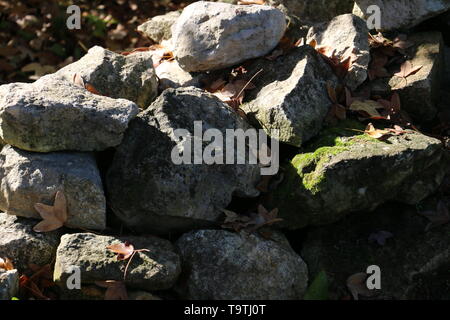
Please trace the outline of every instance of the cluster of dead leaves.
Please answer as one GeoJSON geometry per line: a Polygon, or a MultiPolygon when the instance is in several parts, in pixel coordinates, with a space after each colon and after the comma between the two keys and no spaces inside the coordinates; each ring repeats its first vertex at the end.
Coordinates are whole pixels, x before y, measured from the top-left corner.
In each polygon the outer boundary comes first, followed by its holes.
{"type": "Polygon", "coordinates": [[[240,108],[243,102],[245,97],[246,91],[255,89],[256,88],[252,81],[264,70],[260,70],[249,80],[245,80],[244,78],[248,71],[242,66],[233,69],[228,78],[221,77],[215,80],[206,86],[205,90],[211,93],[221,100],[227,104],[238,114],[243,118],[246,119],[246,115],[244,111],[240,108]]]}
{"type": "Polygon", "coordinates": [[[408,40],[406,35],[402,34],[397,37],[392,41],[387,39],[380,33],[376,35],[369,34],[369,43],[371,47],[371,54],[372,58],[368,72],[369,79],[372,80],[379,78],[391,77],[392,75],[403,78],[406,82],[408,77],[415,74],[422,69],[423,66],[413,66],[410,60],[406,60],[405,50],[415,45],[414,43],[408,40]],[[399,71],[393,71],[399,69],[399,71]]]}
{"type": "Polygon", "coordinates": [[[51,265],[49,264],[42,266],[32,264],[28,267],[30,268],[31,276],[23,275],[19,278],[19,286],[22,292],[22,296],[27,296],[31,298],[42,300],[48,300],[55,299],[56,295],[49,290],[57,285],[53,281],[53,271],[51,265]]]}
{"type": "Polygon", "coordinates": [[[283,219],[278,218],[278,209],[274,209],[269,212],[264,206],[260,205],[258,207],[257,213],[253,213],[249,215],[240,215],[234,212],[226,210],[222,210],[226,216],[223,225],[222,223],[222,228],[227,229],[231,229],[238,233],[243,231],[249,234],[253,233],[264,227],[273,225],[278,222],[283,221],[283,219]]]}

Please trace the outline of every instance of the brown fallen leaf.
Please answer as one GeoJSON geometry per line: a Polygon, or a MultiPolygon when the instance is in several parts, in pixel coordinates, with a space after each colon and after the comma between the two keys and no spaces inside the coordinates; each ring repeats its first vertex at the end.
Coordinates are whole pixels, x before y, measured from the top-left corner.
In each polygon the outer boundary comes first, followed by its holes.
{"type": "Polygon", "coordinates": [[[95,87],[88,83],[86,84],[85,85],[86,90],[87,90],[92,93],[98,95],[103,95],[99,93],[98,90],[95,89],[95,87]]]}
{"type": "Polygon", "coordinates": [[[368,276],[366,273],[358,273],[351,275],[347,280],[346,284],[353,297],[354,300],[359,300],[359,296],[369,297],[373,296],[373,292],[367,288],[367,284],[366,283],[368,276]]]}
{"type": "Polygon", "coordinates": [[[7,271],[15,269],[13,264],[12,261],[8,258],[0,258],[0,269],[3,269],[7,271]]]}
{"type": "Polygon", "coordinates": [[[127,242],[124,243],[120,243],[111,245],[106,248],[117,254],[117,260],[126,260],[131,257],[135,250],[133,245],[127,242]]]}
{"type": "Polygon", "coordinates": [[[401,67],[400,71],[394,74],[395,76],[400,77],[405,79],[412,75],[413,75],[420,71],[423,67],[424,66],[416,66],[415,68],[411,62],[412,61],[406,60],[401,66],[401,67]]]}
{"type": "Polygon", "coordinates": [[[350,105],[349,110],[354,111],[365,114],[367,114],[369,118],[377,120],[384,119],[384,117],[379,113],[377,109],[383,109],[383,106],[377,102],[372,100],[366,100],[360,101],[356,100],[350,105]]]}
{"type": "Polygon", "coordinates": [[[430,221],[425,230],[427,232],[433,229],[446,224],[450,223],[450,215],[448,207],[444,201],[440,200],[437,205],[437,209],[434,211],[427,211],[420,214],[425,217],[430,221]]]}
{"type": "Polygon", "coordinates": [[[41,203],[37,203],[33,206],[43,219],[44,220],[40,222],[32,229],[36,232],[48,232],[56,230],[62,227],[66,222],[68,217],[67,214],[67,202],[64,193],[59,190],[56,194],[54,204],[53,206],[46,205],[41,203]]]}
{"type": "Polygon", "coordinates": [[[105,281],[97,281],[94,283],[98,286],[106,289],[104,300],[128,300],[128,295],[125,283],[123,281],[107,280],[105,281]]]}
{"type": "Polygon", "coordinates": [[[383,130],[377,129],[376,130],[372,123],[370,123],[364,132],[371,137],[377,139],[381,140],[387,137],[392,133],[387,130],[383,130]]]}

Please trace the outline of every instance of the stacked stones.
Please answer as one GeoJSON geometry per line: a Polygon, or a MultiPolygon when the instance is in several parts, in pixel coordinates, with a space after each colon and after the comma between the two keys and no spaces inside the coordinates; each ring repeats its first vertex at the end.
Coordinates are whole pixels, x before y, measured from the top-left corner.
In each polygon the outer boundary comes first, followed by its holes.
{"type": "MultiPolygon", "coordinates": [[[[173,289],[181,299],[302,299],[310,282],[322,269],[334,275],[332,290],[339,292],[343,269],[329,262],[328,256],[338,255],[332,244],[318,235],[333,233],[333,225],[311,230],[302,252],[305,261],[292,248],[281,231],[273,232],[269,240],[258,235],[217,230],[233,197],[256,198],[261,192],[255,187],[261,179],[259,165],[174,164],[171,154],[178,141],[173,131],[186,128],[193,136],[195,121],[202,121],[204,128],[247,130],[253,126],[280,130],[279,142],[299,152],[283,169],[284,179],[271,197],[269,205],[280,208],[281,230],[327,225],[341,220],[352,212],[371,211],[391,200],[415,205],[436,191],[448,170],[445,153],[439,140],[417,133],[409,133],[380,142],[360,135],[342,134],[342,128],[324,129],[324,121],[331,106],[326,86],[335,86],[341,81],[313,48],[307,45],[296,48],[274,60],[263,58],[273,51],[285,33],[305,29],[291,21],[299,21],[311,28],[304,35],[307,41],[318,38],[318,45],[335,48],[338,55],[352,54],[353,67],[342,82],[353,91],[367,84],[367,71],[371,60],[365,12],[367,1],[329,1],[325,9],[318,1],[268,1],[271,6],[253,5],[244,6],[218,2],[199,1],[178,12],[153,18],[137,29],[156,42],[169,41],[176,59],[155,70],[151,52],[139,52],[124,56],[99,47],[92,48],[82,59],[30,84],[16,83],[0,86],[0,136],[4,145],[0,155],[0,221],[0,257],[10,257],[21,273],[31,264],[46,265],[56,256],[54,279],[60,286],[63,298],[100,299],[104,294],[93,284],[97,281],[122,280],[125,264],[105,248],[112,244],[129,241],[137,249],[149,249],[138,253],[129,268],[126,284],[131,296],[155,299],[149,292],[173,289]],[[256,88],[250,91],[242,108],[248,116],[249,123],[218,98],[202,89],[200,77],[212,72],[219,72],[245,62],[252,72],[263,70],[253,81],[256,88]],[[34,208],[35,202],[52,205],[57,191],[66,194],[69,230],[65,228],[49,233],[39,234],[31,230],[40,217],[34,208]],[[135,235],[118,237],[72,232],[91,230],[102,232],[107,227],[106,202],[113,213],[135,235]],[[81,268],[82,290],[67,290],[66,284],[73,266],[81,268]],[[111,150],[115,151],[107,170],[99,169],[97,158],[111,150]],[[175,243],[151,235],[162,236],[181,235],[175,243]]],[[[441,34],[412,34],[416,46],[409,54],[424,67],[405,83],[395,83],[395,79],[385,79],[377,87],[389,93],[394,87],[401,94],[405,109],[419,119],[432,119],[437,113],[436,91],[441,88],[444,48],[441,34]]],[[[436,250],[421,250],[422,257],[408,262],[407,275],[383,293],[393,298],[409,297],[412,291],[409,274],[429,277],[448,263],[448,240],[439,233],[421,239],[436,250]],[[433,266],[424,271],[423,266],[433,260],[433,266]]],[[[449,10],[450,4],[444,1],[418,1],[415,6],[402,2],[404,17],[396,18],[396,24],[383,24],[382,30],[410,28],[431,17],[449,10]],[[434,6],[425,6],[421,2],[433,2],[434,6]]],[[[8,274],[7,280],[0,282],[1,298],[6,299],[15,294],[13,276],[8,274]]],[[[407,249],[397,247],[385,267],[389,272],[400,264],[393,254],[407,249]]],[[[398,231],[399,242],[407,246],[417,242],[406,241],[411,232],[398,231]]],[[[348,223],[335,229],[361,230],[359,223],[348,223]]],[[[354,250],[350,236],[334,237],[354,250]]],[[[411,217],[411,228],[418,229],[424,222],[411,217]]],[[[392,6],[389,1],[378,0],[380,8],[392,6]]],[[[362,257],[373,248],[364,246],[362,257]]],[[[363,268],[353,263],[350,268],[363,268]]]]}

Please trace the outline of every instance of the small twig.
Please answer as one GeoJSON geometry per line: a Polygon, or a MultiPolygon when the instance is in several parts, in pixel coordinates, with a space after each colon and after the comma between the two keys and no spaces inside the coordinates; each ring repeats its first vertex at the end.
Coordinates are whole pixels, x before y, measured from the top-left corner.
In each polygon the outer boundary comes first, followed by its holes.
{"type": "Polygon", "coordinates": [[[239,98],[241,95],[250,84],[256,77],[259,74],[264,70],[262,69],[258,71],[246,84],[239,93],[236,97],[237,98],[239,98]]]}
{"type": "Polygon", "coordinates": [[[129,259],[124,272],[124,281],[126,281],[126,277],[128,268],[133,258],[137,252],[148,252],[151,250],[145,249],[141,249],[137,250],[134,250],[130,258],[129,259]]]}

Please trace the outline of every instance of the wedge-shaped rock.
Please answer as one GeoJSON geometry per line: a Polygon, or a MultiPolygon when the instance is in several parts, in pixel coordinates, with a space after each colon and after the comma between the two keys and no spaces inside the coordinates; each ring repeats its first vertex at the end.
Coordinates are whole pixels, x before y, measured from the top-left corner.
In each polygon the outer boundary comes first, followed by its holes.
{"type": "Polygon", "coordinates": [[[270,129],[279,129],[280,141],[295,146],[300,146],[320,132],[323,122],[329,111],[331,104],[327,92],[327,80],[332,87],[337,83],[337,79],[330,68],[313,48],[309,46],[293,49],[289,54],[272,61],[261,59],[250,66],[248,70],[264,70],[253,81],[256,87],[248,96],[248,102],[241,107],[251,119],[256,119],[270,136],[270,129]]]}
{"type": "Polygon", "coordinates": [[[177,287],[184,299],[205,300],[291,300],[302,299],[308,282],[307,267],[303,260],[292,249],[284,236],[280,234],[274,234],[275,241],[267,240],[255,235],[241,235],[227,231],[207,230],[189,232],[183,236],[175,243],[181,253],[186,281],[177,287]]]}
{"type": "MultiPolygon", "coordinates": [[[[192,229],[213,223],[221,216],[221,212],[231,201],[233,194],[251,197],[259,194],[255,187],[259,179],[260,167],[256,164],[226,164],[225,156],[228,149],[223,141],[223,164],[207,164],[201,159],[200,163],[194,165],[194,144],[201,143],[194,129],[194,121],[200,121],[203,127],[195,130],[202,135],[208,129],[218,129],[225,139],[227,130],[250,129],[246,122],[225,104],[210,94],[192,87],[176,89],[168,89],[146,110],[141,113],[132,122],[122,145],[118,148],[107,177],[108,194],[112,209],[124,223],[134,229],[162,233],[192,229]],[[176,137],[174,133],[175,129],[185,129],[189,135],[184,141],[186,150],[179,150],[181,137],[176,137]],[[173,154],[180,152],[191,161],[187,163],[175,164],[173,154]],[[189,142],[192,148],[188,148],[189,142]]],[[[206,147],[208,143],[204,142],[202,149],[206,155],[206,147]]],[[[230,162],[237,163],[234,158],[230,162]]]]}
{"type": "Polygon", "coordinates": [[[128,260],[118,260],[116,254],[106,248],[111,245],[128,242],[136,249],[145,249],[150,250],[136,253],[127,270],[126,285],[132,288],[152,291],[169,289],[174,285],[181,271],[180,258],[169,241],[150,236],[142,237],[123,237],[119,238],[83,233],[64,235],[58,248],[53,279],[65,289],[67,278],[73,274],[72,267],[76,266],[80,268],[82,284],[92,284],[96,281],[103,281],[110,280],[123,281],[124,273],[128,260]]]}
{"type": "Polygon", "coordinates": [[[354,0],[328,0],[324,1],[310,0],[267,0],[268,4],[275,6],[285,12],[290,16],[296,16],[308,24],[329,21],[335,17],[342,14],[351,13],[354,5],[354,0]]]}
{"type": "Polygon", "coordinates": [[[368,38],[368,28],[364,20],[352,14],[344,14],[336,17],[329,22],[323,23],[312,27],[309,31],[307,39],[307,44],[313,39],[315,39],[319,47],[326,47],[329,54],[336,49],[335,54],[343,60],[349,57],[351,58],[352,64],[348,74],[345,79],[345,83],[350,89],[354,90],[367,79],[367,71],[371,57],[370,56],[368,38]]]}
{"type": "Polygon", "coordinates": [[[60,232],[56,231],[45,233],[37,233],[33,231],[33,227],[37,224],[36,220],[27,219],[8,215],[5,213],[0,213],[0,257],[11,259],[15,268],[22,272],[28,269],[30,264],[42,266],[51,263],[55,256],[60,237],[60,232]]]}
{"type": "Polygon", "coordinates": [[[448,289],[450,260],[450,225],[445,225],[435,229],[425,232],[428,221],[417,213],[416,209],[391,204],[383,206],[371,213],[366,212],[350,216],[341,222],[328,226],[311,229],[306,236],[301,253],[308,266],[310,278],[314,279],[319,272],[326,272],[329,288],[329,299],[340,300],[349,294],[346,284],[347,278],[356,273],[365,273],[369,265],[377,265],[381,271],[381,290],[373,290],[371,297],[360,297],[360,299],[391,300],[450,300],[450,293],[448,289]]]}
{"type": "Polygon", "coordinates": [[[403,0],[399,1],[385,0],[355,0],[354,14],[367,19],[373,15],[373,9],[367,10],[372,6],[378,6],[381,14],[380,21],[381,24],[379,30],[382,31],[390,31],[396,29],[409,29],[428,19],[438,15],[450,9],[450,0],[403,0]]]}
{"type": "Polygon", "coordinates": [[[53,206],[56,192],[61,190],[67,199],[68,215],[67,226],[101,230],[105,228],[106,220],[106,203],[101,178],[93,155],[84,153],[49,153],[45,154],[26,152],[10,146],[5,146],[0,153],[0,209],[12,215],[41,219],[33,204],[42,203],[53,206]]]}
{"type": "Polygon", "coordinates": [[[161,41],[170,39],[172,36],[171,28],[178,18],[180,17],[181,13],[180,11],[174,11],[168,13],[164,15],[156,16],[152,18],[138,27],[137,30],[141,32],[146,36],[157,43],[161,43],[161,41]]]}
{"type": "Polygon", "coordinates": [[[422,67],[418,72],[408,75],[406,79],[400,75],[395,75],[390,78],[377,79],[372,85],[372,91],[376,94],[387,94],[393,90],[397,91],[400,95],[403,109],[407,111],[410,115],[418,121],[427,121],[431,120],[436,116],[437,110],[437,106],[440,96],[440,91],[445,68],[444,55],[444,50],[442,34],[438,32],[426,32],[412,35],[407,39],[416,45],[406,50],[407,55],[410,59],[412,70],[422,67]]]}
{"type": "Polygon", "coordinates": [[[131,101],[120,99],[114,99],[94,94],[81,87],[49,74],[31,84],[15,83],[0,86],[0,136],[6,143],[27,151],[46,152],[67,150],[82,151],[100,151],[120,144],[129,121],[137,115],[139,107],[131,101]]]}
{"type": "Polygon", "coordinates": [[[18,294],[19,290],[19,273],[16,269],[7,271],[0,268],[0,300],[10,300],[18,294]]]}
{"type": "Polygon", "coordinates": [[[192,4],[185,8],[182,14],[172,28],[173,42],[176,46],[174,52],[177,59],[183,69],[190,72],[197,71],[206,71],[228,67],[252,58],[264,56],[274,49],[284,34],[286,27],[286,17],[280,10],[267,6],[238,6],[230,4],[200,1],[192,4]]]}
{"type": "Polygon", "coordinates": [[[181,68],[176,60],[172,61],[166,61],[162,63],[155,69],[157,75],[159,79],[159,88],[161,92],[168,88],[173,88],[186,87],[191,86],[200,87],[201,83],[201,75],[195,74],[190,73],[185,71],[181,68]]]}
{"type": "MultiPolygon", "coordinates": [[[[416,204],[435,191],[442,181],[447,171],[446,160],[441,141],[416,133],[412,133],[391,137],[385,143],[365,136],[340,136],[331,131],[322,136],[316,144],[294,158],[286,169],[285,181],[279,187],[274,197],[274,206],[278,207],[285,227],[292,228],[300,228],[310,225],[322,225],[335,222],[350,212],[375,209],[379,205],[390,200],[400,201],[410,204],[416,204]]],[[[342,128],[353,128],[350,124],[342,128]]],[[[345,134],[345,129],[339,132],[345,134]]]]}
{"type": "Polygon", "coordinates": [[[146,108],[157,96],[158,82],[153,65],[152,56],[151,52],[138,52],[126,56],[118,54],[98,46],[95,46],[88,51],[88,53],[79,60],[59,70],[55,75],[62,76],[69,81],[73,81],[74,75],[78,74],[86,84],[90,84],[101,94],[113,98],[120,98],[129,100],[134,102],[142,108],[146,108]]]}

